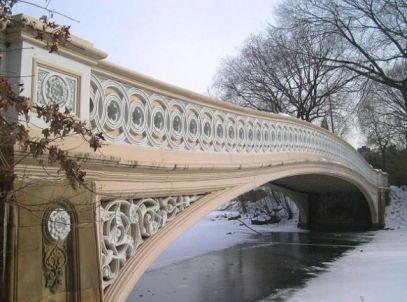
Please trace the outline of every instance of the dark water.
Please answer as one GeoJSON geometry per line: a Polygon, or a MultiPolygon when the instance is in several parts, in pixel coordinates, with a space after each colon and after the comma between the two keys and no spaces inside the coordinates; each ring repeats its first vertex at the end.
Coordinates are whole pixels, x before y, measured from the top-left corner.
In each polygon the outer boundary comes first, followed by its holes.
{"type": "Polygon", "coordinates": [[[268,301],[284,301],[288,294],[303,286],[307,280],[326,270],[329,264],[342,255],[345,251],[355,248],[358,244],[368,242],[374,233],[275,233],[254,237],[250,242],[227,249],[213,252],[145,273],[138,283],[127,301],[132,302],[140,301],[159,302],[219,302],[246,302],[263,300],[268,301]]]}

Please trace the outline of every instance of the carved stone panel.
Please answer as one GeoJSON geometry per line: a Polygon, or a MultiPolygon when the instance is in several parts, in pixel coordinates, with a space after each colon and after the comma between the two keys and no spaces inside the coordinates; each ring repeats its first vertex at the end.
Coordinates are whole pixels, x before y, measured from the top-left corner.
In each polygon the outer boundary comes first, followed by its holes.
{"type": "Polygon", "coordinates": [[[66,240],[71,230],[71,218],[67,210],[61,207],[54,207],[47,211],[44,216],[43,239],[43,273],[45,281],[45,287],[49,289],[51,293],[55,294],[64,283],[66,272],[65,266],[67,262],[68,258],[66,249],[67,245],[66,240]]]}
{"type": "Polygon", "coordinates": [[[78,107],[79,77],[44,65],[38,64],[36,70],[36,102],[40,105],[58,104],[61,110],[67,108],[78,115],[78,107]]]}
{"type": "Polygon", "coordinates": [[[65,266],[67,259],[65,248],[56,244],[57,245],[44,246],[44,257],[43,262],[45,283],[45,287],[49,289],[53,293],[55,293],[59,286],[63,283],[62,279],[64,276],[65,270],[65,266]]]}

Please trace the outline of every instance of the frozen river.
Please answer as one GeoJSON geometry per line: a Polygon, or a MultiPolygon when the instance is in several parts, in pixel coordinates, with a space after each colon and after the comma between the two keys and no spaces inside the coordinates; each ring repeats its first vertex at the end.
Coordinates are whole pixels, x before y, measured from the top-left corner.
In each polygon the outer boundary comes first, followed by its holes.
{"type": "Polygon", "coordinates": [[[144,274],[127,301],[176,302],[211,301],[216,302],[263,301],[284,301],[293,293],[304,286],[308,280],[325,271],[329,264],[335,261],[346,251],[352,249],[357,245],[371,241],[373,233],[319,233],[278,232],[247,236],[245,242],[222,250],[214,251],[170,264],[156,267],[144,274]]]}
{"type": "Polygon", "coordinates": [[[140,280],[129,297],[128,302],[149,301],[171,302],[220,301],[238,301],[341,302],[363,301],[376,302],[407,302],[407,186],[402,189],[393,187],[391,193],[391,206],[386,209],[386,225],[393,230],[358,233],[311,233],[301,232],[291,225],[273,226],[270,234],[270,226],[257,228],[263,235],[256,235],[238,222],[218,218],[221,213],[213,213],[198,224],[183,236],[156,261],[140,280]]]}
{"type": "Polygon", "coordinates": [[[137,285],[128,301],[174,302],[213,301],[211,302],[284,301],[294,292],[305,285],[306,281],[325,271],[328,265],[334,261],[346,251],[353,248],[358,244],[367,242],[372,238],[372,233],[343,234],[285,233],[275,233],[258,236],[253,236],[250,241],[227,249],[212,252],[163,267],[151,270],[144,275],[137,285]]]}

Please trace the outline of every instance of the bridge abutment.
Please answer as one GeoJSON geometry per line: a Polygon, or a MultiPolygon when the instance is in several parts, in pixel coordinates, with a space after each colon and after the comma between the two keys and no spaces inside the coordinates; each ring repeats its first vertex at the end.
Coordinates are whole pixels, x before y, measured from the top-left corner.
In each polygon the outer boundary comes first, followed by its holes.
{"type": "Polygon", "coordinates": [[[371,214],[367,203],[364,196],[361,192],[353,192],[351,193],[336,193],[314,194],[309,194],[309,216],[308,227],[313,230],[336,230],[364,230],[369,229],[373,226],[371,214]]]}
{"type": "Polygon", "coordinates": [[[52,182],[48,181],[37,180],[28,182],[17,181],[15,185],[16,197],[11,207],[9,231],[12,235],[8,243],[9,256],[7,261],[9,286],[9,301],[29,302],[48,301],[101,301],[100,284],[100,271],[95,214],[95,204],[92,199],[92,194],[89,190],[82,188],[74,191],[67,181],[52,182]]]}

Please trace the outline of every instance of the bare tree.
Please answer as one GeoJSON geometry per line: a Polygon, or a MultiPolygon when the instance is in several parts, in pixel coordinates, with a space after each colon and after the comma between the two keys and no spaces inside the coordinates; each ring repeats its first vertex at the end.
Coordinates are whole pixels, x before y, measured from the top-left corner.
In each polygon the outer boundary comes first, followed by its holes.
{"type": "Polygon", "coordinates": [[[379,103],[385,103],[381,97],[384,90],[374,85],[374,82],[369,82],[368,86],[365,90],[366,94],[362,96],[362,101],[358,111],[358,117],[362,132],[366,136],[368,145],[372,147],[377,148],[380,153],[381,159],[381,168],[385,170],[386,166],[387,150],[392,145],[396,145],[400,143],[399,139],[400,129],[396,126],[400,121],[394,116],[389,108],[379,103]]]}
{"type": "MultiPolygon", "coordinates": [[[[373,80],[366,80],[363,86],[361,101],[360,101],[358,113],[360,124],[362,129],[367,136],[368,142],[370,145],[377,148],[381,154],[382,168],[385,168],[386,156],[387,151],[390,145],[398,149],[404,149],[407,145],[407,105],[401,91],[381,83],[374,82],[373,80]]],[[[406,72],[403,65],[397,65],[388,73],[395,77],[406,72]]]]}
{"type": "Polygon", "coordinates": [[[327,55],[326,59],[329,65],[334,68],[347,69],[362,77],[391,88],[400,91],[405,106],[407,102],[407,14],[407,2],[403,0],[293,0],[284,2],[280,9],[280,15],[288,28],[295,28],[302,25],[306,27],[314,34],[327,39],[335,38],[337,46],[344,50],[338,56],[327,55]],[[391,71],[398,66],[402,66],[403,72],[395,74],[391,71]]]}
{"type": "Polygon", "coordinates": [[[313,35],[304,27],[293,30],[287,30],[270,26],[266,34],[253,36],[247,40],[239,56],[226,59],[217,74],[214,85],[219,97],[228,100],[232,100],[242,105],[276,113],[287,113],[303,120],[311,122],[328,116],[332,119],[333,113],[338,114],[345,98],[338,96],[347,92],[347,85],[352,79],[347,71],[334,69],[327,65],[326,57],[336,57],[340,51],[332,42],[313,35]]]}

